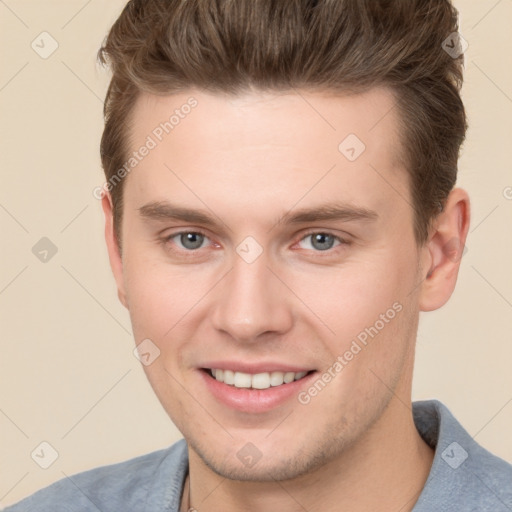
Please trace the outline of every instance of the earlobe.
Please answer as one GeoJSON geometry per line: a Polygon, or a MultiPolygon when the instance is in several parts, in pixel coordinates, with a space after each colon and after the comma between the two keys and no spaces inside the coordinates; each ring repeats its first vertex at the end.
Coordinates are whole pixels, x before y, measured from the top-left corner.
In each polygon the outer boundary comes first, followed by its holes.
{"type": "Polygon", "coordinates": [[[426,251],[426,259],[429,263],[424,269],[425,274],[420,293],[420,311],[431,311],[439,308],[447,302],[453,292],[456,282],[462,256],[464,252],[466,238],[468,233],[470,216],[469,197],[464,190],[457,188],[450,193],[443,210],[434,221],[430,237],[423,250],[426,251]]]}
{"type": "Polygon", "coordinates": [[[123,265],[121,256],[118,245],[114,227],[113,210],[113,204],[111,196],[109,192],[104,191],[102,195],[102,207],[105,217],[105,239],[111,268],[115,279],[120,302],[128,309],[128,303],[125,291],[123,272],[123,265]]]}

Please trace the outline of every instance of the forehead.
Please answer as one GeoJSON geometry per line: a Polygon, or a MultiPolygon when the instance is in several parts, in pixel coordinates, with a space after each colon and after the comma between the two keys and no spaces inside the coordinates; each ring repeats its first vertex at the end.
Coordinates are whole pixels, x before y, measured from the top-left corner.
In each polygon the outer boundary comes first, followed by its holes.
{"type": "Polygon", "coordinates": [[[321,198],[328,200],[343,200],[353,204],[372,203],[372,208],[395,198],[397,186],[403,195],[408,195],[406,176],[399,164],[400,147],[394,95],[386,88],[376,88],[364,93],[352,95],[299,91],[291,93],[272,93],[254,92],[233,96],[207,93],[194,90],[168,96],[142,94],[138,99],[131,118],[131,152],[146,146],[151,148],[128,176],[125,195],[137,202],[163,200],[179,196],[200,206],[199,199],[214,201],[220,197],[243,211],[244,205],[276,205],[282,209],[290,208],[294,203],[321,198]],[[390,188],[388,181],[398,181],[390,188]]]}
{"type": "Polygon", "coordinates": [[[132,142],[142,141],[150,133],[163,144],[170,134],[182,143],[201,139],[204,144],[210,139],[217,150],[231,149],[233,137],[240,144],[248,143],[291,144],[295,146],[306,135],[310,141],[309,147],[323,139],[330,146],[351,132],[378,150],[376,143],[381,139],[383,143],[398,142],[398,131],[396,99],[391,89],[380,87],[360,94],[345,94],[330,92],[314,92],[299,90],[292,92],[256,92],[233,95],[208,93],[192,89],[187,92],[165,96],[141,93],[137,99],[131,118],[132,122],[130,128],[132,142]],[[192,130],[195,137],[189,137],[192,130]]]}

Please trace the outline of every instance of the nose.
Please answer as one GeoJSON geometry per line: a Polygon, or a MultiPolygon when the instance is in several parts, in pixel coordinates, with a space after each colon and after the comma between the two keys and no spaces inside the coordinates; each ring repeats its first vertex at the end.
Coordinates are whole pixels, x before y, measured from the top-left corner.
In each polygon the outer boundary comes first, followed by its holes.
{"type": "Polygon", "coordinates": [[[211,318],[214,328],[230,335],[234,340],[244,343],[256,342],[266,336],[283,334],[291,328],[293,323],[293,315],[291,299],[285,288],[268,267],[267,259],[264,252],[255,262],[248,263],[237,255],[234,261],[233,267],[217,288],[217,295],[211,318]]]}

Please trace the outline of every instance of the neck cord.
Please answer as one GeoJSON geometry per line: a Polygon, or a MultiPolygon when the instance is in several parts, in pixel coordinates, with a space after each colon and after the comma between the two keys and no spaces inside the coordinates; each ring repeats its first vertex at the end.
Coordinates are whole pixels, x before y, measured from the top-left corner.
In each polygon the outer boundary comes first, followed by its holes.
{"type": "Polygon", "coordinates": [[[187,512],[198,512],[191,506],[190,487],[190,476],[188,473],[185,484],[184,495],[188,497],[187,498],[186,507],[183,509],[187,512]]]}

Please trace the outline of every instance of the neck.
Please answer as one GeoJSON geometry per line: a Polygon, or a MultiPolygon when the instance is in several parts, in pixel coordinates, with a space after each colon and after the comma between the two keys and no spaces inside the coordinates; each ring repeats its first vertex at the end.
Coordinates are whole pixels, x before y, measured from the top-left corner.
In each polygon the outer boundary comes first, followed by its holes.
{"type": "Polygon", "coordinates": [[[371,510],[408,512],[412,510],[428,477],[433,458],[433,451],[423,440],[415,427],[409,401],[405,403],[394,397],[380,418],[364,436],[335,459],[315,471],[291,480],[277,482],[242,482],[225,479],[216,474],[189,448],[189,477],[183,497],[182,510],[193,508],[205,512],[220,510],[227,512],[280,510],[284,512],[306,509],[311,512],[320,511],[325,512],[345,510],[356,512],[371,510]],[[190,504],[187,498],[188,483],[190,487],[190,504]]]}

